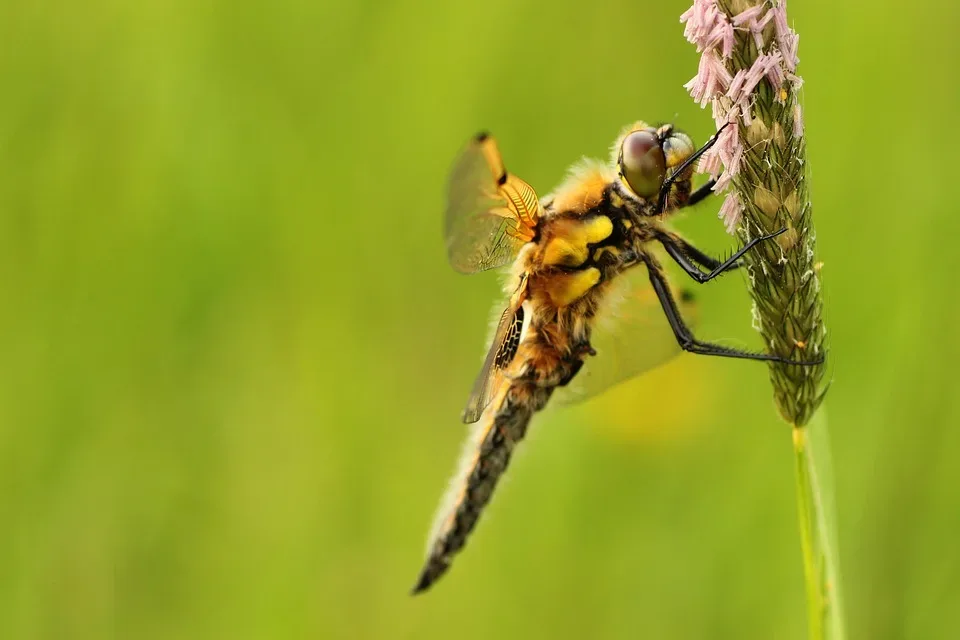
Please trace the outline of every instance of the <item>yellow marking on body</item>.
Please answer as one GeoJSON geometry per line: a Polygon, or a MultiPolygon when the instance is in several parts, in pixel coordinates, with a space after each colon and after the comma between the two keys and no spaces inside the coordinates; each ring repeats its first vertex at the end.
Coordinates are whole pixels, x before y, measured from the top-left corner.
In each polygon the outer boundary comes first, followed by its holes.
{"type": "Polygon", "coordinates": [[[587,248],[585,245],[574,243],[565,238],[557,237],[551,240],[544,249],[542,260],[545,265],[552,265],[574,267],[578,266],[584,263],[588,257],[587,248]]]}
{"type": "Polygon", "coordinates": [[[575,220],[557,222],[557,228],[560,233],[550,240],[544,248],[541,260],[546,265],[555,265],[573,267],[583,264],[589,256],[589,250],[588,245],[598,243],[610,236],[613,230],[612,220],[605,216],[598,216],[582,222],[575,220]]]}
{"type": "Polygon", "coordinates": [[[583,224],[586,242],[590,244],[594,244],[602,241],[609,237],[613,231],[613,225],[611,219],[605,216],[598,216],[583,224]]]}
{"type": "Polygon", "coordinates": [[[667,167],[671,169],[680,165],[692,154],[673,151],[666,156],[667,167]]]}
{"type": "Polygon", "coordinates": [[[611,191],[610,196],[610,202],[613,207],[618,208],[622,207],[624,205],[624,201],[622,197],[615,191],[611,191]]]}
{"type": "Polygon", "coordinates": [[[685,141],[678,138],[674,138],[675,141],[666,156],[666,161],[669,168],[677,167],[681,164],[696,151],[691,142],[688,146],[685,141]],[[680,145],[681,140],[685,144],[680,145]]]}
{"type": "Polygon", "coordinates": [[[579,299],[600,281],[601,274],[598,268],[590,268],[579,272],[552,276],[546,285],[546,291],[552,302],[557,307],[565,307],[579,299]]]}
{"type": "Polygon", "coordinates": [[[623,225],[626,230],[630,230],[634,225],[632,221],[628,219],[625,219],[621,221],[623,225]]]}

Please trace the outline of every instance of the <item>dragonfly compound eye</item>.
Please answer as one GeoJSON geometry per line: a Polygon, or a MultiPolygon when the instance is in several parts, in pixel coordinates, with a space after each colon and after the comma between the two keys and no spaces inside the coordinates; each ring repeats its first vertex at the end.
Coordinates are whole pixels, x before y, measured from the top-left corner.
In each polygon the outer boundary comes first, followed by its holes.
{"type": "Polygon", "coordinates": [[[666,157],[663,149],[655,133],[651,131],[641,130],[632,132],[624,138],[621,149],[619,164],[619,170],[624,179],[636,195],[646,198],[657,194],[663,182],[666,172],[666,157]]]}

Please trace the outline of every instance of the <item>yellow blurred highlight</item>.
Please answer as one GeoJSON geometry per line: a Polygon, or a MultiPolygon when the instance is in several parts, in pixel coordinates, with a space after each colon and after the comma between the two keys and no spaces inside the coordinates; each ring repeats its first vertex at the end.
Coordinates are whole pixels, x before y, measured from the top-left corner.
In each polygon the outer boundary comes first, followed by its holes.
{"type": "Polygon", "coordinates": [[[646,444],[653,442],[679,442],[695,437],[704,429],[717,425],[709,416],[716,408],[716,385],[709,385],[709,376],[714,368],[701,357],[683,354],[663,365],[616,386],[584,405],[584,410],[590,413],[586,422],[609,438],[631,443],[646,444]]]}

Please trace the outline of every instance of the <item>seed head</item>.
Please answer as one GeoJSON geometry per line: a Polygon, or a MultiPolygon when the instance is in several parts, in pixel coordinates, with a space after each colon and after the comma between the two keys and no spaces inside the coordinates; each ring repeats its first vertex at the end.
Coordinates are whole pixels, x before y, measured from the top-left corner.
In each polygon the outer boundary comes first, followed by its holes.
{"type": "MultiPolygon", "coordinates": [[[[804,121],[797,93],[803,82],[797,73],[799,36],[788,25],[785,0],[697,0],[681,18],[686,24],[684,34],[702,54],[697,76],[685,85],[701,108],[710,103],[717,128],[731,121],[716,143],[700,160],[699,169],[716,178],[715,192],[728,191],[719,213],[728,232],[738,234],[743,241],[786,228],[774,242],[762,242],[744,256],[754,305],[754,325],[758,327],[770,352],[798,362],[813,362],[823,357],[826,330],[823,325],[819,273],[815,266],[815,233],[806,181],[804,121]]],[[[807,423],[824,395],[821,386],[824,366],[773,364],[770,370],[776,403],[783,417],[797,427],[807,423]]]]}

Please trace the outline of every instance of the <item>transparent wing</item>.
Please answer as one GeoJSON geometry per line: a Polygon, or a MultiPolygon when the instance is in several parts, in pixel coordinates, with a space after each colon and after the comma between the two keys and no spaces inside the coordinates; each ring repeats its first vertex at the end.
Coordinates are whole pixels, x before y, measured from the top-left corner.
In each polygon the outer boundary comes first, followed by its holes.
{"type": "Polygon", "coordinates": [[[483,365],[475,381],[469,398],[462,414],[463,423],[472,423],[479,420],[484,410],[491,400],[494,392],[498,386],[500,373],[515,355],[523,322],[523,307],[507,308],[502,314],[483,365]]]}
{"type": "Polygon", "coordinates": [[[499,320],[486,357],[474,383],[470,396],[461,416],[464,423],[472,423],[479,420],[484,410],[489,404],[503,378],[502,371],[510,364],[517,352],[523,334],[525,314],[522,304],[526,296],[526,278],[523,277],[516,292],[511,298],[510,304],[503,312],[499,320]]]}
{"type": "MultiPolygon", "coordinates": [[[[620,276],[614,281],[594,324],[590,342],[597,353],[587,358],[582,369],[567,387],[557,390],[553,402],[563,405],[576,403],[595,396],[631,378],[665,363],[682,351],[670,326],[649,280],[646,267],[638,266],[620,276]]],[[[677,288],[671,281],[671,290],[687,325],[693,328],[696,319],[692,293],[688,290],[677,288]]]]}
{"type": "Polygon", "coordinates": [[[495,140],[487,134],[480,134],[471,141],[461,153],[454,165],[448,182],[445,221],[445,234],[450,264],[461,273],[472,273],[502,266],[514,258],[522,245],[534,237],[534,232],[541,210],[540,202],[533,188],[522,180],[506,172],[495,140]]]}

